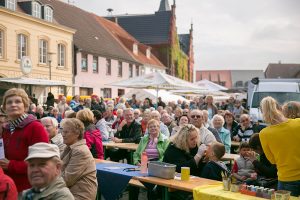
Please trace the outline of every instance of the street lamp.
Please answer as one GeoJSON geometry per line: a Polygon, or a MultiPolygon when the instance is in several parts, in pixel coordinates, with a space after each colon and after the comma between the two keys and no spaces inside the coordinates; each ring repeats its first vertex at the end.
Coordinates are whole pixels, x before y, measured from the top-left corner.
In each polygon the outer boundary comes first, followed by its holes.
{"type": "MultiPolygon", "coordinates": [[[[51,80],[51,73],[52,73],[51,69],[52,55],[56,53],[49,52],[47,53],[48,57],[49,69],[49,80],[51,80]]],[[[50,87],[50,93],[51,91],[51,85],[50,87]]]]}
{"type": "Polygon", "coordinates": [[[56,53],[48,52],[48,56],[49,70],[49,80],[51,80],[51,65],[52,59],[52,55],[56,53]]]}

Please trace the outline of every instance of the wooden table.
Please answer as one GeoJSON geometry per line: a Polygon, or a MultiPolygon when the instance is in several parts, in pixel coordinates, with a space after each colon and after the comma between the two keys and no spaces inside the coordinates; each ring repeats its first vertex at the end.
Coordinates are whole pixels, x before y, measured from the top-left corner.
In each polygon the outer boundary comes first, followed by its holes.
{"type": "Polygon", "coordinates": [[[112,141],[108,142],[104,142],[102,143],[104,148],[104,156],[105,160],[107,158],[107,154],[106,150],[109,148],[116,148],[128,150],[130,154],[130,161],[129,159],[128,164],[133,164],[133,154],[136,150],[138,148],[138,144],[132,143],[116,143],[112,141]]]}
{"type": "MultiPolygon", "coordinates": [[[[163,187],[163,199],[169,199],[169,190],[179,190],[193,193],[193,189],[199,186],[210,185],[216,185],[221,183],[222,182],[207,179],[198,177],[191,176],[190,180],[188,181],[183,181],[176,179],[164,179],[156,177],[143,177],[137,176],[139,177],[134,177],[130,180],[129,184],[139,187],[143,186],[141,182],[151,183],[150,184],[158,185],[163,187]]],[[[95,159],[95,163],[114,163],[116,162],[105,160],[95,159]]]]}
{"type": "Polygon", "coordinates": [[[193,193],[193,189],[200,186],[209,185],[218,185],[222,182],[202,178],[198,177],[191,177],[189,181],[183,181],[175,179],[164,179],[156,177],[133,177],[133,179],[135,179],[139,181],[161,186],[163,189],[163,194],[162,199],[166,200],[170,199],[169,195],[169,191],[175,190],[179,190],[193,193]]]}
{"type": "Polygon", "coordinates": [[[138,145],[139,144],[131,143],[123,143],[107,142],[103,142],[103,146],[107,148],[113,148],[126,149],[131,151],[135,151],[137,149],[138,145]]]}

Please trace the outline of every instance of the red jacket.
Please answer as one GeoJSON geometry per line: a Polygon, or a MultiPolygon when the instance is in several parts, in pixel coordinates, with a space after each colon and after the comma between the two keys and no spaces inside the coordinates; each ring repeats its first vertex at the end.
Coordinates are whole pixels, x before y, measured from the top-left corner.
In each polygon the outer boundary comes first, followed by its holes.
{"type": "Polygon", "coordinates": [[[92,154],[94,158],[103,159],[104,159],[104,154],[103,150],[102,137],[100,131],[95,127],[96,126],[92,124],[90,125],[89,125],[84,133],[84,138],[86,141],[86,143],[92,154]]]}
{"type": "Polygon", "coordinates": [[[45,129],[42,124],[38,121],[36,119],[33,115],[29,115],[28,117],[21,122],[15,130],[13,134],[10,133],[9,126],[4,127],[3,138],[4,142],[5,156],[9,161],[8,170],[4,172],[13,179],[17,187],[18,192],[31,188],[28,180],[27,173],[27,164],[24,160],[28,155],[28,147],[34,144],[39,142],[43,142],[47,143],[49,142],[48,135],[45,129]]]}
{"type": "Polygon", "coordinates": [[[16,200],[18,198],[18,194],[15,183],[14,182],[9,176],[5,175],[1,167],[0,168],[0,199],[3,200],[16,200]]]}

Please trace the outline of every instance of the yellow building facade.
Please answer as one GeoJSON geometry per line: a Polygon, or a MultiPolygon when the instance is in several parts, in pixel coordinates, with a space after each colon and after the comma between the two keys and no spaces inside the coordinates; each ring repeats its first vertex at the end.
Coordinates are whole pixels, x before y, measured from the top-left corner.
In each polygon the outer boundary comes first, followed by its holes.
{"type": "MultiPolygon", "coordinates": [[[[42,18],[35,17],[23,11],[18,7],[14,10],[1,6],[0,7],[0,78],[7,78],[20,77],[24,76],[29,78],[49,80],[64,81],[66,82],[67,87],[61,86],[52,86],[51,91],[57,99],[59,94],[63,93],[68,95],[72,95],[73,63],[73,37],[75,30],[58,24],[51,19],[47,21],[42,18]],[[23,56],[26,56],[30,58],[32,63],[32,70],[30,74],[24,75],[21,70],[20,63],[23,56]]],[[[50,91],[50,87],[23,84],[17,86],[24,88],[29,95],[35,94],[40,103],[44,103],[48,92],[50,91]]],[[[16,85],[0,82],[1,94],[10,87],[14,87],[16,85]]]]}

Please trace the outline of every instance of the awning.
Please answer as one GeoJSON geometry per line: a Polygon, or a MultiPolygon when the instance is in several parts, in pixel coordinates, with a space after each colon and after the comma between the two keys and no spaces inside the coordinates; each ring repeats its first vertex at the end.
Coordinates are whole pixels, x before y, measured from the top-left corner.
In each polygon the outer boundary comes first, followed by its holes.
{"type": "Polygon", "coordinates": [[[66,81],[49,80],[43,79],[39,79],[23,77],[17,77],[15,78],[0,78],[0,82],[6,82],[18,84],[31,85],[49,86],[69,86],[66,81]]]}

